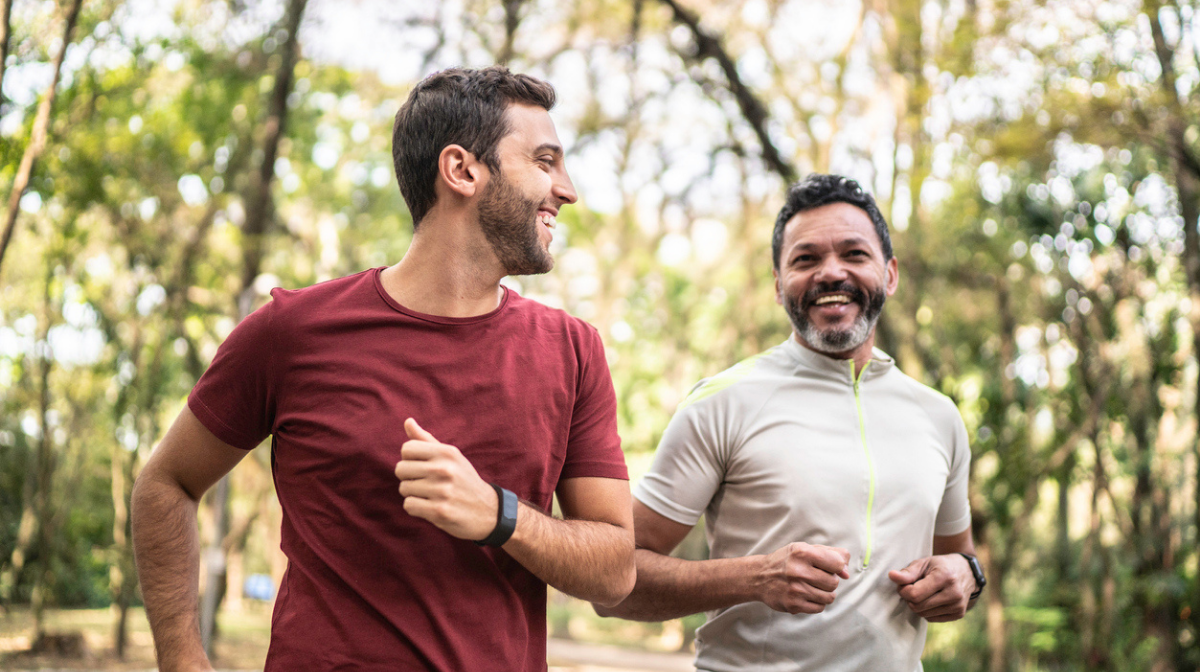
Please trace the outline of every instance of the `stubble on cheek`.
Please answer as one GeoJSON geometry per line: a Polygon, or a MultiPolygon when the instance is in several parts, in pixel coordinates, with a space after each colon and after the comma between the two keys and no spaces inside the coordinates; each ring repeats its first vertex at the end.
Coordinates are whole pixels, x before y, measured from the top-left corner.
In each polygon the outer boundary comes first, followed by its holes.
{"type": "Polygon", "coordinates": [[[480,226],[507,274],[512,275],[527,275],[545,273],[552,269],[554,262],[546,247],[541,243],[538,228],[542,226],[537,220],[537,212],[542,202],[524,198],[511,184],[499,176],[487,187],[488,191],[481,200],[479,207],[480,226]]]}

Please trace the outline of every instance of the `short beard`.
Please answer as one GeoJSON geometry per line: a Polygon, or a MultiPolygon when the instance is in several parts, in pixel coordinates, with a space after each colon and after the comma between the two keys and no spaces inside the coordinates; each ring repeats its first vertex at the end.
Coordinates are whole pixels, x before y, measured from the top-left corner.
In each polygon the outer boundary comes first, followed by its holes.
{"type": "Polygon", "coordinates": [[[542,225],[537,221],[537,212],[542,202],[525,199],[517,189],[507,182],[500,171],[496,171],[479,201],[478,212],[480,227],[507,275],[526,275],[546,273],[553,268],[554,259],[539,241],[537,227],[542,225]]]}
{"type": "Polygon", "coordinates": [[[834,355],[849,352],[861,346],[873,334],[887,296],[882,288],[867,293],[847,282],[815,285],[802,298],[787,294],[783,296],[785,309],[799,337],[813,349],[824,354],[834,355]],[[860,311],[850,328],[844,330],[832,329],[820,330],[808,318],[807,311],[820,295],[833,292],[843,293],[849,296],[852,302],[859,305],[860,311]]]}

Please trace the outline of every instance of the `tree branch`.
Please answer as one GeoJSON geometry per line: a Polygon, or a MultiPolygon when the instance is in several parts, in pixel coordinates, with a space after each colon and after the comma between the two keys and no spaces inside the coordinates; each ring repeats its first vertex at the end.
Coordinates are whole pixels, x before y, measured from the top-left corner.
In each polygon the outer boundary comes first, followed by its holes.
{"type": "Polygon", "coordinates": [[[56,95],[56,89],[60,80],[62,66],[81,7],[83,0],[74,0],[67,14],[62,37],[62,45],[53,62],[53,76],[38,108],[37,114],[31,130],[30,142],[25,151],[13,182],[7,210],[7,217],[3,237],[0,241],[0,264],[14,233],[21,198],[28,186],[35,162],[44,150],[48,133],[51,111],[56,95]]]}
{"type": "Polygon", "coordinates": [[[695,44],[695,51],[686,57],[697,63],[709,58],[716,60],[726,77],[729,91],[734,95],[743,116],[753,129],[762,147],[763,159],[772,170],[788,183],[795,181],[797,174],[795,168],[782,155],[771,139],[767,128],[768,114],[764,105],[742,80],[732,59],[718,38],[706,32],[700,24],[698,17],[674,0],[659,0],[672,10],[675,21],[691,30],[695,44]]]}
{"type": "Polygon", "coordinates": [[[284,135],[287,112],[287,97],[291,91],[295,64],[298,59],[298,35],[300,23],[308,0],[290,0],[287,21],[287,39],[282,52],[282,61],[275,75],[274,88],[270,99],[263,141],[263,156],[258,175],[247,198],[246,216],[243,228],[244,233],[242,290],[239,295],[237,308],[239,321],[249,314],[252,303],[252,289],[254,281],[260,271],[265,236],[273,220],[271,186],[275,176],[275,164],[280,140],[284,135]]]}
{"type": "Polygon", "coordinates": [[[0,0],[0,107],[2,107],[4,101],[2,89],[2,84],[5,71],[5,63],[9,54],[11,39],[11,18],[12,6],[16,0],[0,0]]]}

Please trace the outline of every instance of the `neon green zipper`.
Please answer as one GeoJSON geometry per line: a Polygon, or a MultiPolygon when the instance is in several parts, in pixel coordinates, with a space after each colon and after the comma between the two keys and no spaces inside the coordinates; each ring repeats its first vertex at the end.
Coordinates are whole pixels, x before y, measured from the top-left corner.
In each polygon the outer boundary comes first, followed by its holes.
{"type": "Polygon", "coordinates": [[[872,534],[871,519],[876,483],[875,469],[867,441],[865,424],[860,391],[860,383],[870,362],[869,360],[856,376],[854,370],[854,360],[849,361],[860,431],[860,435],[868,467],[869,481],[868,497],[866,517],[866,546],[863,561],[864,570],[869,564],[872,551],[872,534]]]}

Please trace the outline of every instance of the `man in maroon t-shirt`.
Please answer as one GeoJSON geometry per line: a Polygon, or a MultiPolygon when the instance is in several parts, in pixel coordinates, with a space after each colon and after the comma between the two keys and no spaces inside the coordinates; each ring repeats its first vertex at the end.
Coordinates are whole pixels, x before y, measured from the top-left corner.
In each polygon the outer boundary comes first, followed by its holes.
{"type": "Polygon", "coordinates": [[[290,561],[275,604],[266,670],[440,670],[445,671],[546,670],[545,584],[594,603],[617,604],[631,591],[635,577],[628,477],[616,430],[615,398],[600,338],[590,325],[499,285],[505,275],[544,273],[554,265],[548,249],[558,209],[576,200],[552,120],[553,88],[539,80],[496,68],[437,72],[417,85],[397,115],[392,147],[398,178],[415,226],[411,246],[398,263],[295,291],[275,290],[272,301],[244,320],[228,338],[135,484],[133,503],[134,546],[144,596],[162,670],[212,670],[200,644],[196,614],[198,551],[196,512],[200,496],[265,438],[271,436],[273,474],[283,513],[281,544],[290,561]],[[565,519],[547,515],[556,493],[565,519]]]}

